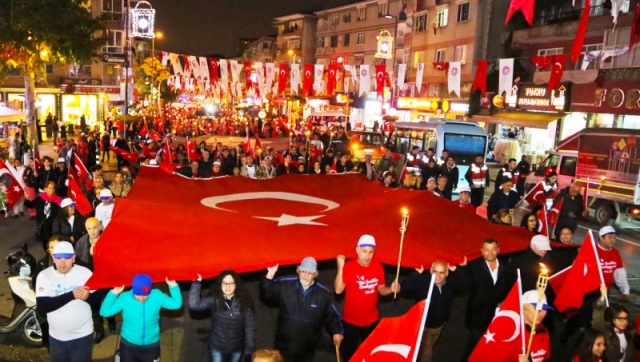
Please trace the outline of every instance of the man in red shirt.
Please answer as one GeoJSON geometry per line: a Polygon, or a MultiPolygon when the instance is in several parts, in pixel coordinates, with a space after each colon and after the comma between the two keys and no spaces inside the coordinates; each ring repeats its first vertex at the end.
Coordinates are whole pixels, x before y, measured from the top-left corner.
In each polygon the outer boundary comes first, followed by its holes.
{"type": "Polygon", "coordinates": [[[476,207],[471,201],[471,191],[470,187],[466,186],[461,186],[459,189],[459,199],[452,202],[457,206],[458,206],[462,209],[474,214],[476,213],[476,207]]]}
{"type": "Polygon", "coordinates": [[[337,273],[334,283],[334,287],[337,294],[342,294],[347,288],[348,292],[345,297],[343,314],[344,336],[342,352],[345,361],[349,361],[362,341],[371,333],[378,323],[379,319],[378,302],[378,294],[385,296],[400,290],[400,286],[396,279],[391,286],[386,286],[383,267],[380,263],[372,260],[374,255],[376,244],[374,237],[370,235],[362,235],[358,242],[356,250],[357,258],[345,263],[345,255],[337,255],[337,273]]]}

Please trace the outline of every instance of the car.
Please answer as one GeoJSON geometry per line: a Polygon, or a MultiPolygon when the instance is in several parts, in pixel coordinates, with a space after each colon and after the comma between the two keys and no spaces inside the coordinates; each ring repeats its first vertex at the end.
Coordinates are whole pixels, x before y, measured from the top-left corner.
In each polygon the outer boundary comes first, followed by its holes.
{"type": "Polygon", "coordinates": [[[352,160],[355,162],[360,162],[364,160],[364,156],[368,153],[372,155],[373,162],[376,163],[384,155],[385,149],[385,144],[383,135],[378,132],[364,131],[362,132],[354,132],[350,138],[350,145],[352,156],[352,160]]]}

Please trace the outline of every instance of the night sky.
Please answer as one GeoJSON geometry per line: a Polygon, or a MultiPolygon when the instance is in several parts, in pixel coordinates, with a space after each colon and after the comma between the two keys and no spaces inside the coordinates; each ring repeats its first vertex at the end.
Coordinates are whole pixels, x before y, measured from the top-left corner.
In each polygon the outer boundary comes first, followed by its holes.
{"type": "Polygon", "coordinates": [[[276,28],[271,25],[274,17],[312,10],[316,11],[355,2],[358,0],[151,0],[149,1],[156,10],[156,18],[155,29],[164,33],[164,38],[156,40],[155,49],[159,50],[192,55],[201,55],[220,54],[226,57],[235,56],[240,38],[256,38],[276,34],[276,28]]]}

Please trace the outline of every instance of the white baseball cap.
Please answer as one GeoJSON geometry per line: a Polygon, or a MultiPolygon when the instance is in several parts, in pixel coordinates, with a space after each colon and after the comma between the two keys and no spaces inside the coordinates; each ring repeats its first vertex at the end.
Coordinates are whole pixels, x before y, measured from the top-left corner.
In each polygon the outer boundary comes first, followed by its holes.
{"type": "Polygon", "coordinates": [[[618,235],[618,232],[611,226],[603,226],[599,231],[599,236],[603,236],[611,234],[615,234],[618,235]]]}
{"type": "Polygon", "coordinates": [[[524,293],[521,297],[521,305],[527,304],[531,304],[539,310],[552,310],[553,308],[547,304],[546,296],[542,295],[541,299],[539,298],[539,294],[537,290],[531,290],[524,293]]]}
{"type": "Polygon", "coordinates": [[[375,238],[373,236],[365,234],[361,236],[358,242],[357,246],[360,247],[371,247],[375,248],[376,246],[375,238]]]}
{"type": "Polygon", "coordinates": [[[548,251],[552,250],[550,244],[549,238],[543,235],[535,235],[531,240],[531,245],[535,246],[537,249],[541,250],[548,251]]]}

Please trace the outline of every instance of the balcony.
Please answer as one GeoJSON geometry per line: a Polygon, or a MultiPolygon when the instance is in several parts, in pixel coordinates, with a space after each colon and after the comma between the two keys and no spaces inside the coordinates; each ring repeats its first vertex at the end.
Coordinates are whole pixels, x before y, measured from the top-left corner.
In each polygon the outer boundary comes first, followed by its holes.
{"type": "MultiPolygon", "coordinates": [[[[524,48],[528,45],[549,43],[561,41],[572,41],[575,37],[583,9],[578,10],[549,14],[535,18],[533,27],[514,31],[513,36],[513,46],[517,48],[524,48]]],[[[611,29],[611,17],[605,16],[605,10],[600,6],[591,8],[590,13],[593,17],[589,21],[589,25],[586,37],[602,37],[605,30],[611,29]]],[[[621,18],[625,14],[619,14],[621,18]]]]}
{"type": "Polygon", "coordinates": [[[303,34],[301,27],[294,26],[296,27],[293,27],[286,28],[279,34],[282,38],[287,39],[296,38],[300,38],[304,35],[303,34]]]}

